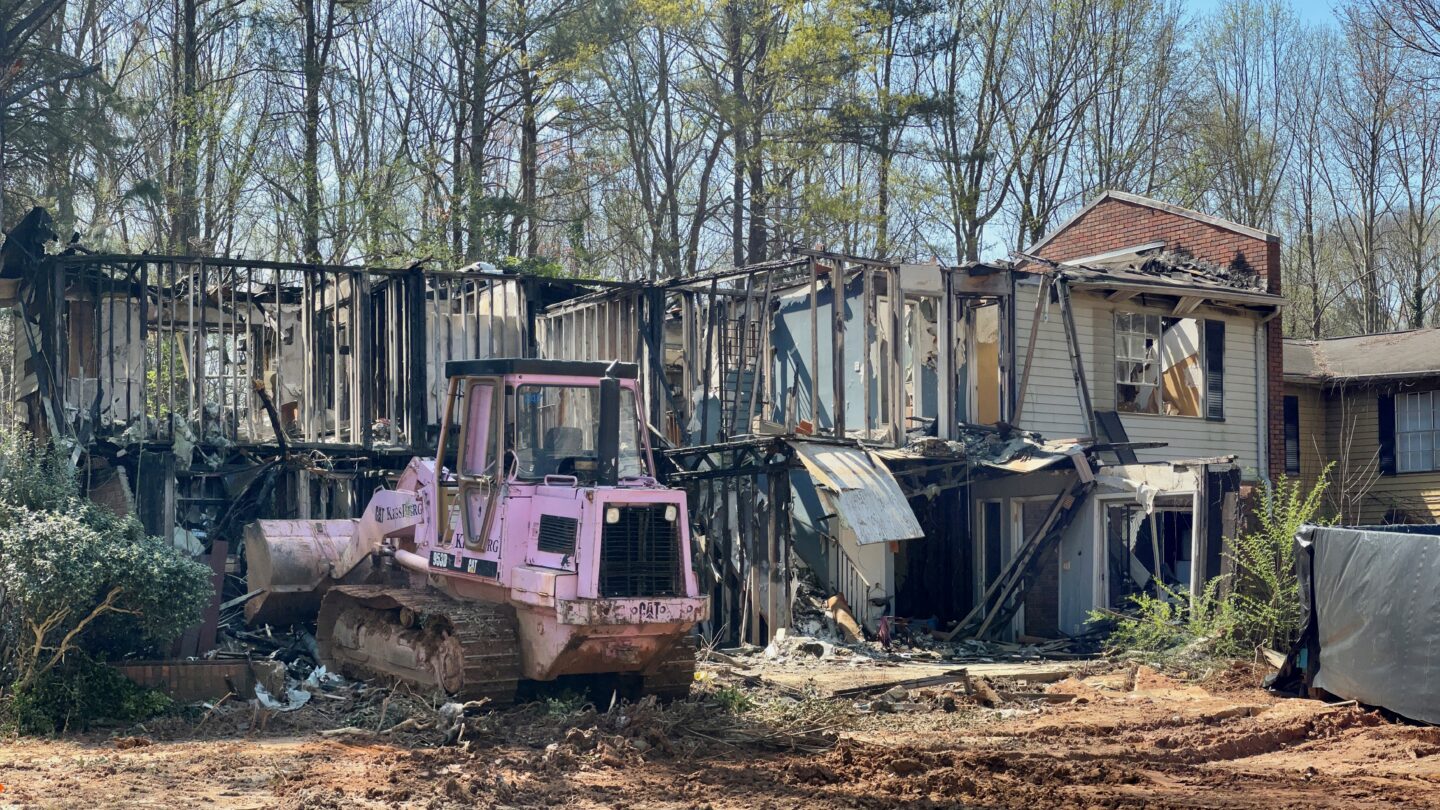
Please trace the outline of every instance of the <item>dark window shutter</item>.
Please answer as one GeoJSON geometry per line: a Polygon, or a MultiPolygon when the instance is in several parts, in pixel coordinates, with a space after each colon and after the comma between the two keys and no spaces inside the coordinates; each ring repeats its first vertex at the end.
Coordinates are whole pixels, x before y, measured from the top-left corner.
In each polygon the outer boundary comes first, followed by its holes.
{"type": "Polygon", "coordinates": [[[1285,469],[1286,475],[1298,475],[1300,471],[1300,438],[1298,404],[1298,396],[1284,396],[1283,402],[1284,451],[1285,469]]]}
{"type": "Polygon", "coordinates": [[[1225,322],[1216,320],[1206,320],[1204,340],[1206,360],[1205,370],[1206,388],[1206,419],[1216,421],[1224,421],[1224,366],[1225,322]]]}
{"type": "Polygon", "coordinates": [[[1393,395],[1383,394],[1378,397],[1379,450],[1378,458],[1380,473],[1384,475],[1394,475],[1397,469],[1395,431],[1396,426],[1394,400],[1393,395]]]}

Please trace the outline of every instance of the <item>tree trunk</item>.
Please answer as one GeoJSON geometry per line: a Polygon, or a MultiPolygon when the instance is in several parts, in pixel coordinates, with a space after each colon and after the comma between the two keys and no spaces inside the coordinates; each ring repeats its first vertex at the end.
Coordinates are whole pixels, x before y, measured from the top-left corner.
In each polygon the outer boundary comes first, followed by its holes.
{"type": "Polygon", "coordinates": [[[304,21],[303,66],[304,92],[302,178],[303,188],[302,232],[302,251],[304,260],[313,263],[320,263],[320,211],[321,199],[318,172],[320,109],[320,86],[323,76],[319,23],[315,0],[301,0],[304,21]]]}
{"type": "Polygon", "coordinates": [[[665,185],[664,213],[665,249],[662,258],[667,276],[673,278],[680,276],[681,258],[679,197],[680,192],[675,153],[675,129],[670,90],[670,57],[664,25],[657,28],[657,97],[660,103],[663,125],[663,152],[661,168],[665,185]]]}
{"type": "Polygon", "coordinates": [[[745,246],[743,233],[744,217],[744,170],[747,153],[744,114],[746,107],[742,53],[743,18],[738,0],[729,0],[727,8],[729,18],[728,50],[731,63],[731,79],[736,108],[733,114],[734,139],[732,177],[732,258],[734,266],[739,267],[745,264],[745,246]]]}
{"type": "Polygon", "coordinates": [[[172,238],[177,249],[182,253],[190,253],[192,240],[197,236],[198,222],[198,140],[197,136],[198,108],[197,88],[198,59],[197,0],[181,0],[181,97],[178,101],[179,111],[178,133],[180,154],[176,219],[172,238]]]}
{"type": "Polygon", "coordinates": [[[521,124],[522,130],[522,205],[525,235],[525,256],[534,258],[539,255],[539,236],[537,230],[538,180],[538,129],[534,91],[534,74],[527,74],[525,85],[525,98],[521,124]]]}
{"type": "MultiPolygon", "coordinates": [[[[751,263],[760,262],[766,260],[767,222],[766,212],[767,202],[764,181],[764,158],[763,147],[765,118],[760,110],[751,110],[751,136],[748,142],[748,151],[746,163],[749,185],[749,241],[746,260],[751,263]]],[[[764,72],[764,66],[768,58],[768,32],[762,29],[757,35],[755,62],[755,80],[752,84],[752,95],[758,107],[760,99],[767,98],[767,78],[764,72]]]]}
{"type": "MultiPolygon", "coordinates": [[[[6,164],[7,129],[7,109],[0,106],[0,237],[4,236],[7,232],[5,197],[8,186],[8,176],[6,164]]],[[[0,244],[3,244],[3,239],[0,239],[0,244]]]]}
{"type": "Polygon", "coordinates": [[[485,121],[488,90],[488,0],[480,0],[477,5],[476,15],[472,23],[473,50],[469,57],[472,61],[471,66],[469,105],[469,144],[467,224],[469,236],[466,260],[475,261],[481,258],[483,248],[484,228],[483,216],[484,212],[485,148],[488,133],[485,121]]]}

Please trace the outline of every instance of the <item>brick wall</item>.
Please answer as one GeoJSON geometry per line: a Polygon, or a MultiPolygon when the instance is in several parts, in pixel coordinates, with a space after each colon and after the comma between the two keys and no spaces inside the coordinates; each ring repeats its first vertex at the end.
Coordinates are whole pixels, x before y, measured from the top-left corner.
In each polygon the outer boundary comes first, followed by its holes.
{"type": "Polygon", "coordinates": [[[1025,611],[1023,626],[1024,634],[1044,638],[1062,638],[1065,634],[1061,631],[1059,620],[1060,552],[1058,548],[1046,555],[1031,588],[1026,592],[1023,600],[1025,611]]]}
{"type": "MultiPolygon", "coordinates": [[[[1160,241],[1165,242],[1166,249],[1184,251],[1199,259],[1222,265],[1247,266],[1267,280],[1267,292],[1281,294],[1280,243],[1240,233],[1170,211],[1116,198],[1106,198],[1066,226],[1037,252],[1040,257],[1056,261],[1070,260],[1160,241]]],[[[1281,324],[1278,317],[1266,324],[1268,431],[1268,473],[1273,476],[1283,472],[1283,362],[1281,324]]]]}

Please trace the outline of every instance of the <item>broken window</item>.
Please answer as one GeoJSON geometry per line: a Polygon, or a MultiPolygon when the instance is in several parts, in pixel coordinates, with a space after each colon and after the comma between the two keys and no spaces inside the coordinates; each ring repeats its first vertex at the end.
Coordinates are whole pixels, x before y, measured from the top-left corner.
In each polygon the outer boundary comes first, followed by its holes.
{"type": "Polygon", "coordinates": [[[1176,318],[1144,313],[1116,312],[1115,317],[1116,386],[1116,409],[1121,412],[1198,417],[1203,414],[1204,375],[1200,349],[1200,320],[1191,318],[1176,318]]]}
{"type": "Polygon", "coordinates": [[[1130,597],[1140,593],[1155,595],[1157,590],[1154,583],[1157,570],[1162,584],[1172,593],[1183,594],[1191,590],[1193,571],[1193,514],[1191,496],[1163,496],[1156,499],[1152,513],[1147,514],[1139,504],[1110,502],[1106,507],[1107,578],[1109,606],[1126,607],[1130,597]]]}
{"type": "Polygon", "coordinates": [[[1433,392],[1398,394],[1394,400],[1395,410],[1397,470],[1401,472],[1432,471],[1440,468],[1435,458],[1440,445],[1435,436],[1440,430],[1440,417],[1435,412],[1440,400],[1433,392]]]}

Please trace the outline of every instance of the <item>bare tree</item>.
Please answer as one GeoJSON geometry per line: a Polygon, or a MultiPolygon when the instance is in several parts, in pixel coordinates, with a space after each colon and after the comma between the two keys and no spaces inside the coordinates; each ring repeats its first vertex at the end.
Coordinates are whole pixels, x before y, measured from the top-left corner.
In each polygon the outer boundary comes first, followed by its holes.
{"type": "Polygon", "coordinates": [[[1329,94],[1327,122],[1332,159],[1320,166],[1335,210],[1335,223],[1341,234],[1360,291],[1363,329],[1368,332],[1384,331],[1390,323],[1390,312],[1381,276],[1382,225],[1390,210],[1395,187],[1393,171],[1401,88],[1398,54],[1374,37],[1376,21],[1367,15],[1351,14],[1347,19],[1345,41],[1347,59],[1329,94]]]}
{"type": "Polygon", "coordinates": [[[1294,134],[1289,125],[1301,100],[1295,91],[1302,52],[1301,26],[1288,4],[1274,0],[1234,0],[1226,4],[1201,28],[1201,40],[1206,44],[1204,58],[1197,58],[1198,94],[1205,102],[1193,127],[1195,136],[1192,166],[1187,182],[1190,201],[1236,221],[1262,227],[1270,227],[1279,191],[1293,154],[1294,134]]]}
{"type": "Polygon", "coordinates": [[[1399,184],[1399,200],[1395,208],[1395,256],[1397,286],[1402,293],[1401,306],[1405,320],[1411,328],[1421,328],[1429,321],[1435,304],[1436,266],[1440,256],[1440,126],[1440,90],[1426,81],[1406,84],[1397,118],[1394,172],[1399,184]]]}

